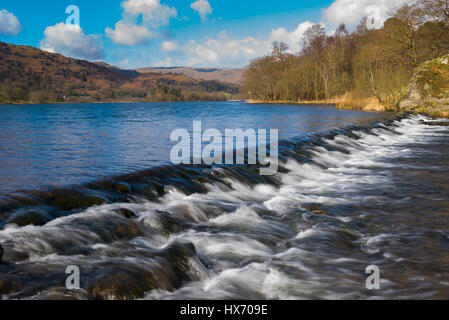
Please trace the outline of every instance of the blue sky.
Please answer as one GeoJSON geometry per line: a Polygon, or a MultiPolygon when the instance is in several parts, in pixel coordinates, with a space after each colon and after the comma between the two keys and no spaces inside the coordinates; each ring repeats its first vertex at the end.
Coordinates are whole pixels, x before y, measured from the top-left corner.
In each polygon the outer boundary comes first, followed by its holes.
{"type": "Polygon", "coordinates": [[[386,16],[388,7],[405,0],[277,0],[112,0],[93,1],[89,0],[50,0],[34,1],[16,0],[0,3],[0,41],[17,44],[34,46],[49,51],[56,52],[76,58],[91,60],[101,60],[125,68],[157,66],[243,67],[254,57],[266,54],[270,49],[270,43],[275,40],[287,42],[290,46],[292,52],[299,50],[302,34],[313,23],[323,23],[330,33],[340,21],[352,26],[364,16],[371,15],[382,23],[386,16]],[[80,10],[80,26],[65,25],[67,17],[66,9],[69,5],[77,5],[80,10]]]}

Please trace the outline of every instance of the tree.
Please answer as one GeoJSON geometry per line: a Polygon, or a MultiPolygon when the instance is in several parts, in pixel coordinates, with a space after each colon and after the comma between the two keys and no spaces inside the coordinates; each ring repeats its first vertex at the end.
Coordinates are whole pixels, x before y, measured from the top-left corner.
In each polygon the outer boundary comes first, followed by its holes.
{"type": "Polygon", "coordinates": [[[449,0],[418,0],[417,4],[421,7],[424,12],[426,16],[432,20],[436,20],[444,22],[445,24],[449,24],[449,0]]]}
{"type": "Polygon", "coordinates": [[[415,69],[418,65],[418,55],[416,49],[416,37],[418,29],[425,21],[425,19],[422,8],[415,4],[405,4],[396,10],[393,17],[385,22],[384,28],[386,31],[389,38],[390,47],[389,50],[399,56],[402,54],[406,54],[407,60],[401,62],[406,63],[410,63],[415,69]]]}

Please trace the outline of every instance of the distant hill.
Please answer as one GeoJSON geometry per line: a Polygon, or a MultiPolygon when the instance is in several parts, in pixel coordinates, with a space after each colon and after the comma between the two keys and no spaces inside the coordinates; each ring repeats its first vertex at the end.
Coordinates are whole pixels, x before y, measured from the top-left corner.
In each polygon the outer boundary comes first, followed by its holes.
{"type": "Polygon", "coordinates": [[[135,70],[141,73],[151,73],[174,74],[183,74],[198,80],[213,80],[218,81],[225,82],[237,85],[241,85],[243,80],[243,74],[245,69],[229,69],[207,68],[199,68],[179,67],[155,68],[148,67],[150,68],[141,68],[135,70]]]}
{"type": "Polygon", "coordinates": [[[95,62],[93,63],[103,67],[104,67],[110,70],[125,76],[126,77],[131,78],[139,76],[141,73],[137,72],[139,71],[122,69],[119,68],[100,61],[101,62],[95,62]]]}
{"type": "Polygon", "coordinates": [[[147,73],[143,74],[131,70],[124,70],[102,63],[94,63],[65,57],[61,55],[42,51],[36,48],[27,46],[19,46],[0,42],[0,103],[23,103],[27,102],[40,103],[49,102],[142,101],[173,101],[196,100],[221,100],[230,98],[239,91],[238,86],[217,81],[198,80],[185,75],[175,74],[147,73]]]}

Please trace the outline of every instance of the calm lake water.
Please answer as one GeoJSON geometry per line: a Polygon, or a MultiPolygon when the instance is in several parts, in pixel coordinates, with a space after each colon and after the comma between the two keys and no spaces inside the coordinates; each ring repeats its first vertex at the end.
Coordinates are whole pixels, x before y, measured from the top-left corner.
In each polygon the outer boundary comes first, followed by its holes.
{"type": "Polygon", "coordinates": [[[8,299],[445,299],[449,299],[449,128],[424,116],[379,114],[336,110],[328,106],[260,105],[221,102],[209,103],[7,106],[0,107],[0,232],[0,246],[5,250],[0,266],[0,297],[8,299]],[[261,176],[257,166],[167,165],[171,131],[177,128],[191,128],[193,120],[203,120],[203,128],[279,128],[281,139],[279,172],[273,176],[261,176]],[[81,290],[75,291],[65,289],[68,265],[79,266],[81,290]],[[369,290],[366,285],[368,266],[376,266],[380,272],[380,290],[369,290]]]}
{"type": "Polygon", "coordinates": [[[268,105],[248,105],[237,102],[207,102],[205,103],[166,103],[96,104],[30,105],[0,106],[0,194],[23,189],[37,189],[47,186],[61,186],[88,182],[107,176],[122,174],[170,163],[170,149],[175,145],[169,141],[172,130],[180,128],[192,131],[193,120],[202,120],[203,130],[214,127],[222,132],[227,128],[279,129],[280,139],[286,139],[310,133],[323,131],[349,124],[358,124],[379,119],[383,115],[352,111],[342,111],[326,106],[268,105]]]}

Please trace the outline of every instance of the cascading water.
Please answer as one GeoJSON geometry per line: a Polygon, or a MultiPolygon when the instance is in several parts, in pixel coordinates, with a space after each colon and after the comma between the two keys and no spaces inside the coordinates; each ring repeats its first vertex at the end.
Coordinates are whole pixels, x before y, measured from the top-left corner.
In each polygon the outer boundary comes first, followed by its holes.
{"type": "Polygon", "coordinates": [[[0,245],[6,250],[0,268],[0,293],[4,298],[53,299],[68,298],[89,299],[346,299],[449,298],[449,254],[449,227],[447,223],[449,212],[449,127],[425,124],[431,120],[423,116],[406,115],[364,126],[350,126],[283,142],[280,146],[281,166],[278,175],[262,177],[255,166],[166,166],[71,188],[48,191],[33,191],[5,196],[0,204],[0,245]],[[77,265],[81,272],[81,291],[71,291],[64,288],[67,265],[77,265]],[[365,287],[366,266],[377,265],[381,272],[381,290],[371,291],[365,287]]]}

